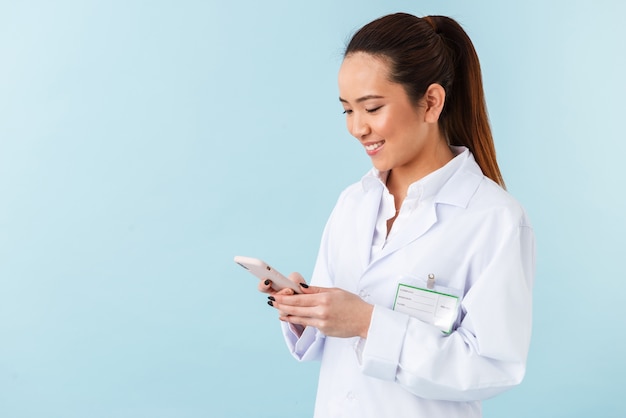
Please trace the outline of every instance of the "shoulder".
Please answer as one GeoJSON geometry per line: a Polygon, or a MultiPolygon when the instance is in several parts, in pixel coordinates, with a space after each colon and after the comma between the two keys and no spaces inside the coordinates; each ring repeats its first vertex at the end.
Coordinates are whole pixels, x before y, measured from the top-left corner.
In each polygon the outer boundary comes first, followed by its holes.
{"type": "Polygon", "coordinates": [[[438,202],[450,205],[461,209],[468,216],[482,218],[487,222],[492,221],[499,221],[503,224],[522,226],[530,226],[529,220],[523,207],[512,195],[495,182],[484,175],[470,153],[463,165],[458,169],[441,191],[438,197],[438,202]]]}
{"type": "Polygon", "coordinates": [[[360,181],[352,184],[346,187],[340,194],[337,201],[342,201],[352,199],[359,199],[363,197],[366,193],[366,189],[364,187],[363,183],[360,181]]]}
{"type": "Polygon", "coordinates": [[[504,221],[521,226],[530,226],[530,222],[525,210],[518,200],[491,179],[484,176],[467,208],[474,211],[487,212],[492,216],[497,217],[504,221]]]}

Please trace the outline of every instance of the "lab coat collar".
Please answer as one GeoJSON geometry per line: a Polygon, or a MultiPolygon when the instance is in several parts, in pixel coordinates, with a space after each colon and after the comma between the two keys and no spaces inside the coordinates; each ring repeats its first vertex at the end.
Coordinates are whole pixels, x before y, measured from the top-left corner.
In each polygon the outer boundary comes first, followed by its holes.
{"type": "Polygon", "coordinates": [[[471,198],[476,191],[480,183],[484,179],[484,175],[475,160],[474,156],[466,149],[456,158],[462,158],[461,162],[447,182],[441,188],[436,195],[434,202],[437,204],[446,204],[466,208],[471,198]]]}
{"type": "Polygon", "coordinates": [[[459,169],[467,159],[470,154],[466,147],[451,147],[455,157],[445,165],[410,185],[407,191],[407,199],[414,199],[423,201],[437,195],[448,181],[459,169]]]}
{"type": "Polygon", "coordinates": [[[427,204],[426,210],[421,213],[419,217],[413,216],[411,222],[405,225],[395,238],[390,241],[379,255],[376,260],[369,260],[375,220],[372,216],[376,216],[385,182],[387,173],[380,173],[375,169],[370,170],[363,178],[361,183],[365,192],[365,199],[363,206],[371,209],[359,213],[359,224],[368,226],[360,230],[360,241],[367,247],[361,250],[367,265],[381,259],[403,247],[426,233],[437,221],[437,204],[446,204],[466,208],[484,176],[472,155],[466,147],[454,147],[453,151],[458,155],[449,163],[410,186],[419,201],[427,204]]]}

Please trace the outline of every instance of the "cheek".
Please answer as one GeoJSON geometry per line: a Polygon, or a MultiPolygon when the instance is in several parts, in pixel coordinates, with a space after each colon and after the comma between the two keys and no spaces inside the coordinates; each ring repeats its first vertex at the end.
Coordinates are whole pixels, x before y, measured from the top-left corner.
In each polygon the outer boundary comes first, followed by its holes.
{"type": "Polygon", "coordinates": [[[423,135],[424,124],[419,123],[413,115],[395,115],[398,117],[386,119],[384,124],[380,126],[390,138],[397,138],[396,141],[403,142],[407,141],[411,143],[423,135]]]}
{"type": "Polygon", "coordinates": [[[395,135],[397,127],[394,125],[393,120],[387,117],[382,117],[376,121],[377,122],[372,124],[372,128],[378,135],[384,139],[392,139],[395,135]]]}

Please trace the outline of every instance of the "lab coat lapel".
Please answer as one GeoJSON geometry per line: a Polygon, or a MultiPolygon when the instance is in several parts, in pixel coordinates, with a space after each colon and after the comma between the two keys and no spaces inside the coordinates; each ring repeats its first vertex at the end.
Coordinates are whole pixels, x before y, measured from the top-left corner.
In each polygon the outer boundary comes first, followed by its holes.
{"type": "Polygon", "coordinates": [[[402,248],[423,235],[431,229],[436,223],[438,219],[437,212],[438,205],[443,204],[450,205],[462,208],[466,208],[471,198],[484,178],[482,172],[472,156],[470,154],[466,161],[441,189],[432,202],[426,207],[417,210],[417,213],[411,215],[411,219],[403,226],[397,237],[390,241],[388,245],[381,251],[379,259],[384,257],[402,248]]]}
{"type": "Polygon", "coordinates": [[[355,224],[358,246],[357,250],[359,259],[363,270],[365,270],[370,263],[370,259],[372,244],[376,222],[380,205],[383,188],[381,184],[380,187],[372,187],[365,191],[365,195],[362,202],[356,210],[355,224]]]}
{"type": "Polygon", "coordinates": [[[410,219],[401,229],[396,237],[388,243],[380,254],[380,258],[384,257],[406,246],[413,241],[417,239],[427,232],[437,221],[436,204],[432,203],[427,207],[410,217],[410,219]]]}

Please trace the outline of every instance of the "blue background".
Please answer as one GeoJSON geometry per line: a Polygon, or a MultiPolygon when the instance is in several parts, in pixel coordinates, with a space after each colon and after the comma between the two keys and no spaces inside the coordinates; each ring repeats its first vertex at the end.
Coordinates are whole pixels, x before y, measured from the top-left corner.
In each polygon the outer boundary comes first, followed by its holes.
{"type": "Polygon", "coordinates": [[[0,1],[0,417],[40,417],[280,417],[311,416],[319,365],[295,363],[284,347],[275,313],[255,289],[256,281],[231,261],[238,254],[261,257],[286,273],[296,270],[310,276],[324,223],[341,189],[358,179],[370,166],[368,157],[345,129],[335,81],[344,44],[355,30],[372,19],[394,11],[450,15],[462,23],[474,41],[481,60],[489,110],[501,167],[510,192],[526,206],[535,227],[538,247],[534,331],[527,376],[522,385],[484,404],[485,417],[624,417],[625,285],[623,271],[626,203],[623,195],[625,140],[623,130],[626,90],[625,3],[617,1],[332,1],[300,2],[286,1],[0,1]]]}

